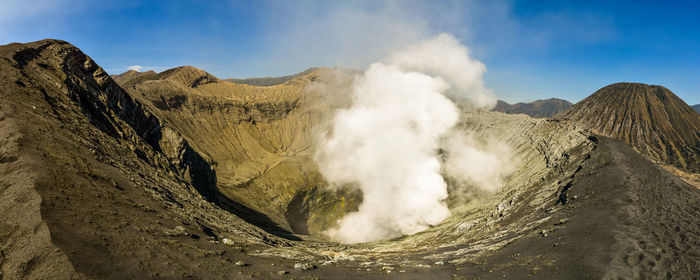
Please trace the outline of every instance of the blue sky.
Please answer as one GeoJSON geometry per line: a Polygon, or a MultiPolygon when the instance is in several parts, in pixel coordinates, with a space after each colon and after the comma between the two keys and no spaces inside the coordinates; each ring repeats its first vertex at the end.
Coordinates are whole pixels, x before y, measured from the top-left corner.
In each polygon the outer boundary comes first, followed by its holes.
{"type": "Polygon", "coordinates": [[[606,84],[623,81],[665,85],[691,105],[700,103],[700,4],[696,1],[429,1],[194,1],[175,1],[1,0],[0,5],[0,44],[55,38],[66,40],[79,47],[112,74],[124,72],[129,66],[140,65],[142,70],[162,70],[183,65],[193,65],[222,78],[288,75],[315,66],[343,66],[361,69],[385,56],[389,51],[442,32],[452,33],[469,47],[472,55],[489,67],[485,78],[487,86],[494,89],[501,99],[511,102],[557,97],[577,102],[606,84]]]}

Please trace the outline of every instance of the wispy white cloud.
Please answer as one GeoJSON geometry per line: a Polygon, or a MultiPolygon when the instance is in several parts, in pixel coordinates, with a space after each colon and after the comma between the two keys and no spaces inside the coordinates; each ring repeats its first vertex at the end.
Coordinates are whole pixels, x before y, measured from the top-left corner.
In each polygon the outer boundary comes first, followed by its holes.
{"type": "Polygon", "coordinates": [[[386,56],[390,51],[418,41],[431,35],[428,22],[420,15],[416,13],[419,6],[410,7],[402,2],[382,1],[360,2],[362,1],[332,2],[301,1],[297,2],[275,2],[264,15],[269,23],[265,37],[266,45],[271,47],[259,58],[262,63],[273,65],[294,65],[294,69],[312,66],[342,66],[363,69],[370,63],[386,56]]]}
{"type": "Polygon", "coordinates": [[[264,38],[259,51],[249,62],[259,69],[269,69],[273,72],[300,70],[310,66],[340,66],[364,69],[372,62],[401,47],[443,32],[451,33],[470,46],[475,56],[481,59],[515,54],[524,55],[531,53],[550,51],[563,45],[597,43],[615,36],[614,22],[604,15],[593,13],[552,10],[524,16],[518,15],[512,2],[503,0],[485,1],[356,1],[340,2],[306,1],[301,0],[292,2],[269,1],[259,7],[266,26],[260,28],[264,38]]]}
{"type": "Polygon", "coordinates": [[[143,67],[139,65],[132,65],[127,67],[127,70],[133,70],[139,72],[140,72],[142,68],[143,70],[143,67]]]}

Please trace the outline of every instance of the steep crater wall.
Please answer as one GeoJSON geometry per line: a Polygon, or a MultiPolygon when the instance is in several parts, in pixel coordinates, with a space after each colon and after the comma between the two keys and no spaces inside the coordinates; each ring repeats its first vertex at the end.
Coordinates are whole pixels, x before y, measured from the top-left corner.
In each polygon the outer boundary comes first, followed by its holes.
{"type": "MultiPolygon", "coordinates": [[[[156,76],[133,83],[122,81],[128,90],[169,126],[178,131],[216,169],[217,185],[222,200],[258,212],[285,229],[303,235],[322,236],[324,231],[335,226],[336,221],[347,213],[356,210],[362,199],[361,193],[349,187],[329,191],[313,159],[315,139],[332,114],[334,106],[342,106],[342,102],[330,104],[321,85],[347,86],[350,79],[325,81],[334,78],[321,69],[279,85],[260,87],[218,81],[194,87],[187,81],[169,79],[176,71],[169,71],[167,76],[156,76]]],[[[517,170],[507,181],[502,191],[495,195],[476,192],[471,196],[454,198],[450,206],[455,217],[464,217],[464,213],[490,207],[497,207],[500,216],[524,192],[551,178],[553,173],[562,171],[568,163],[581,160],[589,144],[588,134],[570,122],[531,119],[525,116],[511,116],[495,112],[464,111],[460,128],[473,132],[480,141],[498,140],[513,148],[517,170]]],[[[549,187],[547,197],[554,197],[567,183],[559,183],[549,187]]],[[[193,71],[181,67],[178,71],[193,71]]],[[[190,73],[183,76],[197,76],[190,73]]]]}

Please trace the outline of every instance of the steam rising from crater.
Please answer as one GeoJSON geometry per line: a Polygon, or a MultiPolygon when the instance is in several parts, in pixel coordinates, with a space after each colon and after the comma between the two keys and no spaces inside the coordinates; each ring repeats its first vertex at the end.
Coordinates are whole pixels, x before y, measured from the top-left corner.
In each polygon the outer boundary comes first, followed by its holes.
{"type": "Polygon", "coordinates": [[[325,232],[331,239],[346,243],[358,243],[417,233],[437,224],[451,214],[444,200],[448,197],[447,186],[442,174],[457,177],[491,191],[500,187],[501,173],[480,169],[476,172],[461,168],[479,166],[480,160],[497,169],[502,157],[498,154],[492,155],[464,134],[454,132],[460,117],[459,109],[452,100],[457,100],[478,108],[489,108],[495,105],[497,99],[490,90],[485,88],[482,77],[486,70],[483,64],[469,57],[468,50],[451,35],[442,34],[394,53],[383,61],[373,64],[352,83],[352,106],[336,112],[329,132],[321,137],[316,159],[322,173],[332,186],[355,184],[363,192],[363,200],[357,212],[350,213],[338,221],[338,226],[325,232]],[[440,148],[446,149],[445,167],[438,153],[440,148]]]}

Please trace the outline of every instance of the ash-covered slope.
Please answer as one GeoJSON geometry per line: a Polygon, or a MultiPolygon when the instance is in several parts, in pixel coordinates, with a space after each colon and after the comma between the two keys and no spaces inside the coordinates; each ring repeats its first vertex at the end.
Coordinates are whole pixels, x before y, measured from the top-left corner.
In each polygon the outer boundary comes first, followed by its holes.
{"type": "Polygon", "coordinates": [[[569,109],[557,115],[557,119],[566,119],[573,120],[600,134],[616,138],[624,141],[643,154],[657,160],[673,165],[690,172],[700,172],[700,115],[674,94],[663,86],[634,83],[616,83],[602,88],[569,109]]]}
{"type": "Polygon", "coordinates": [[[246,222],[237,215],[228,212],[207,201],[216,198],[215,175],[210,165],[173,130],[168,128],[116,84],[104,70],[78,49],[64,41],[44,40],[26,44],[12,44],[0,47],[0,175],[0,276],[4,279],[69,279],[76,278],[107,279],[181,278],[196,272],[203,278],[229,278],[235,257],[242,255],[241,247],[221,246],[210,242],[226,237],[240,245],[267,246],[284,240],[246,222]]]}
{"type": "Polygon", "coordinates": [[[491,110],[510,114],[524,114],[536,118],[549,118],[568,108],[573,105],[573,104],[566,100],[554,98],[549,98],[551,99],[539,100],[528,103],[520,102],[512,105],[500,100],[498,102],[496,107],[491,110]]]}

